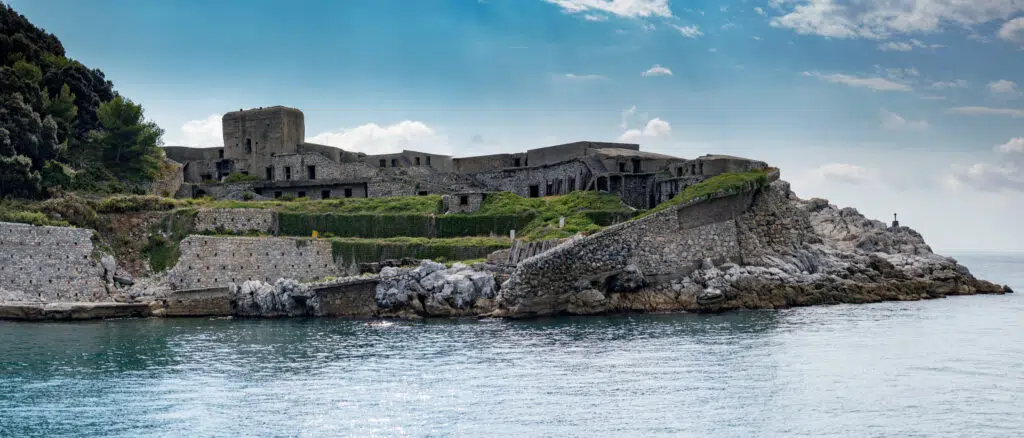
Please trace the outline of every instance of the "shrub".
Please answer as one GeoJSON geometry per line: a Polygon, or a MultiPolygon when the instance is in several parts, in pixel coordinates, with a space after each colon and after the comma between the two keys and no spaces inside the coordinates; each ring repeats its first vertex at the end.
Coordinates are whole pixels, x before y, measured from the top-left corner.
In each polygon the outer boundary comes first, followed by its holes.
{"type": "Polygon", "coordinates": [[[173,199],[150,195],[141,196],[137,195],[120,195],[103,199],[96,203],[95,209],[101,213],[122,213],[144,211],[154,211],[169,210],[178,206],[179,202],[173,199]]]}

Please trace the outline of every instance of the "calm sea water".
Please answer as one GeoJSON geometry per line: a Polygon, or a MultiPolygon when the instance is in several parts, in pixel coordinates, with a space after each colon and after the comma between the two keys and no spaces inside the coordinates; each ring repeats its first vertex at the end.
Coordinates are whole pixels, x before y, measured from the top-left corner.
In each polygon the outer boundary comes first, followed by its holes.
{"type": "MultiPolygon", "coordinates": [[[[557,318],[525,322],[495,321],[441,321],[379,324],[331,319],[272,320],[152,319],[73,323],[0,323],[0,436],[652,436],[1024,436],[1024,295],[961,297],[919,302],[848,305],[710,315],[671,315],[557,318]]],[[[960,256],[977,275],[1024,290],[1024,256],[960,256]]]]}

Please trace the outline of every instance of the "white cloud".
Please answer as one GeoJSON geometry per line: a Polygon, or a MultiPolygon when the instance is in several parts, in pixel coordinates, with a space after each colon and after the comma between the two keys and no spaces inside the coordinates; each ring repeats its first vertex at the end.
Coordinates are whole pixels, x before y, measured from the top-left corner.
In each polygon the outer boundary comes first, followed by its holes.
{"type": "Polygon", "coordinates": [[[758,41],[762,40],[762,38],[758,36],[753,36],[752,39],[758,41]]]}
{"type": "Polygon", "coordinates": [[[607,21],[608,17],[600,15],[590,14],[584,14],[584,19],[588,21],[600,22],[607,21]]]}
{"type": "Polygon", "coordinates": [[[1022,16],[1005,22],[1000,28],[998,32],[999,39],[1000,38],[1007,41],[1024,41],[1024,16],[1022,16]]]}
{"type": "Polygon", "coordinates": [[[1018,0],[863,0],[848,2],[841,2],[837,0],[784,0],[772,2],[785,13],[771,20],[771,26],[790,29],[800,34],[816,35],[826,37],[884,39],[896,34],[930,33],[940,30],[944,27],[966,27],[1006,19],[1024,10],[1024,3],[1018,0]]]}
{"type": "Polygon", "coordinates": [[[583,74],[581,75],[569,73],[558,77],[560,77],[569,80],[580,81],[584,81],[599,80],[606,79],[606,77],[602,75],[588,74],[583,74]]]}
{"type": "Polygon", "coordinates": [[[1001,94],[1019,94],[1017,89],[1017,85],[1015,82],[1003,79],[999,79],[1001,80],[989,82],[987,86],[991,92],[1001,94]]]}
{"type": "Polygon", "coordinates": [[[813,169],[809,172],[812,177],[822,182],[845,184],[860,186],[867,185],[875,185],[878,181],[878,175],[876,171],[857,165],[842,163],[828,163],[813,169]]]}
{"type": "Polygon", "coordinates": [[[958,107],[950,108],[947,112],[951,114],[966,115],[984,115],[1007,116],[1015,118],[1024,118],[1024,109],[1006,108],[998,108],[975,106],[968,106],[964,107],[958,107]]]}
{"type": "Polygon", "coordinates": [[[451,148],[446,137],[437,134],[434,129],[423,122],[407,120],[386,126],[382,126],[375,123],[370,123],[353,128],[321,133],[307,139],[308,142],[333,146],[348,151],[372,154],[394,153],[406,149],[445,154],[451,154],[451,148]]]}
{"type": "Polygon", "coordinates": [[[222,123],[222,114],[211,114],[208,118],[189,121],[182,125],[181,130],[180,140],[175,140],[176,145],[199,147],[223,146],[222,123]]]}
{"type": "Polygon", "coordinates": [[[1024,137],[1016,137],[1004,144],[1000,145],[995,148],[996,151],[1005,154],[1024,154],[1024,137]]]}
{"type": "Polygon", "coordinates": [[[882,43],[878,45],[878,49],[884,51],[898,51],[907,52],[911,51],[915,48],[926,49],[933,49],[945,47],[944,45],[938,44],[928,44],[916,39],[911,39],[905,42],[893,41],[882,43]]]}
{"type": "Polygon", "coordinates": [[[961,88],[965,88],[969,86],[969,82],[961,79],[950,81],[936,81],[931,84],[931,88],[940,89],[961,88]]]}
{"type": "Polygon", "coordinates": [[[655,25],[649,23],[645,23],[642,25],[642,29],[647,32],[650,32],[656,30],[655,25]]]}
{"type": "Polygon", "coordinates": [[[896,113],[883,109],[880,110],[882,128],[892,130],[925,131],[928,127],[928,123],[924,120],[908,120],[896,113]]]}
{"type": "Polygon", "coordinates": [[[644,76],[670,76],[673,74],[671,70],[658,64],[656,64],[641,74],[644,76]]]}
{"type": "Polygon", "coordinates": [[[657,17],[672,18],[672,13],[668,4],[668,0],[544,0],[547,2],[559,6],[564,12],[572,14],[594,11],[606,13],[625,18],[636,18],[657,17]]]}
{"type": "Polygon", "coordinates": [[[918,97],[923,100],[946,100],[946,97],[944,96],[925,94],[923,94],[918,97]]]}
{"type": "Polygon", "coordinates": [[[880,77],[865,77],[843,74],[824,74],[816,72],[803,72],[803,76],[815,77],[826,82],[842,84],[852,87],[859,88],[866,88],[878,91],[892,91],[907,92],[912,91],[912,87],[904,83],[895,82],[889,79],[880,77]]]}
{"type": "Polygon", "coordinates": [[[981,162],[968,166],[954,167],[949,177],[950,186],[957,187],[967,186],[984,191],[1013,191],[1024,192],[1024,137],[1017,137],[993,148],[997,155],[994,162],[981,162]]]}
{"type": "Polygon", "coordinates": [[[766,16],[766,13],[763,8],[759,7],[755,7],[754,10],[757,14],[762,16],[766,16]]]}
{"type": "Polygon", "coordinates": [[[636,112],[637,108],[634,104],[630,109],[624,110],[621,114],[621,122],[619,126],[622,129],[627,129],[629,120],[636,112]]]}
{"type": "Polygon", "coordinates": [[[703,32],[700,31],[698,26],[683,26],[671,25],[676,29],[685,37],[690,38],[697,38],[703,36],[703,32]]]}
{"type": "Polygon", "coordinates": [[[655,118],[648,121],[642,129],[630,129],[623,133],[617,141],[626,142],[638,141],[644,139],[651,139],[664,138],[671,135],[671,127],[670,123],[659,118],[655,118]]]}
{"type": "Polygon", "coordinates": [[[719,50],[716,48],[710,48],[709,47],[708,52],[713,53],[715,53],[719,50]]]}

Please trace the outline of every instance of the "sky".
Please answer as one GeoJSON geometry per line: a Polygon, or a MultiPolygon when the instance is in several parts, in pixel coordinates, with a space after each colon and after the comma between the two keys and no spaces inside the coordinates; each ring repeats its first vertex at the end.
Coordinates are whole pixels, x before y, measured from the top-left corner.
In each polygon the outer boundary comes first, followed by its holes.
{"type": "Polygon", "coordinates": [[[871,218],[887,221],[897,212],[900,222],[919,231],[937,252],[1024,251],[1024,2],[1018,0],[466,0],[226,1],[184,0],[8,0],[9,4],[38,26],[59,36],[70,57],[103,71],[121,93],[144,106],[147,115],[165,129],[165,145],[221,146],[220,115],[236,109],[280,105],[298,108],[305,113],[307,140],[368,154],[409,149],[465,156],[515,151],[578,140],[637,142],[645,150],[690,158],[709,153],[725,153],[763,160],[777,167],[800,198],[823,197],[840,206],[852,206],[871,218]]]}

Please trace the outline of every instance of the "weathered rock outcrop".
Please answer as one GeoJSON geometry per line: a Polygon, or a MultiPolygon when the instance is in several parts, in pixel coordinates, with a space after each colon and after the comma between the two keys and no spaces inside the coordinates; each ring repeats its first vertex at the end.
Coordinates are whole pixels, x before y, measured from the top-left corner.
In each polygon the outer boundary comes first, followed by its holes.
{"type": "Polygon", "coordinates": [[[466,316],[483,314],[493,310],[496,287],[494,277],[491,273],[477,271],[463,264],[456,264],[446,270],[443,264],[425,260],[416,269],[408,269],[389,267],[382,269],[376,291],[376,301],[383,314],[395,316],[466,316]]]}
{"type": "Polygon", "coordinates": [[[559,314],[588,314],[631,311],[719,311],[732,309],[779,308],[802,305],[924,299],[954,295],[1010,292],[1009,288],[977,279],[953,259],[934,254],[918,233],[906,227],[893,227],[864,217],[853,208],[838,208],[821,199],[800,200],[783,180],[739,193],[721,193],[574,240],[522,262],[502,287],[495,316],[518,317],[559,314]]]}

